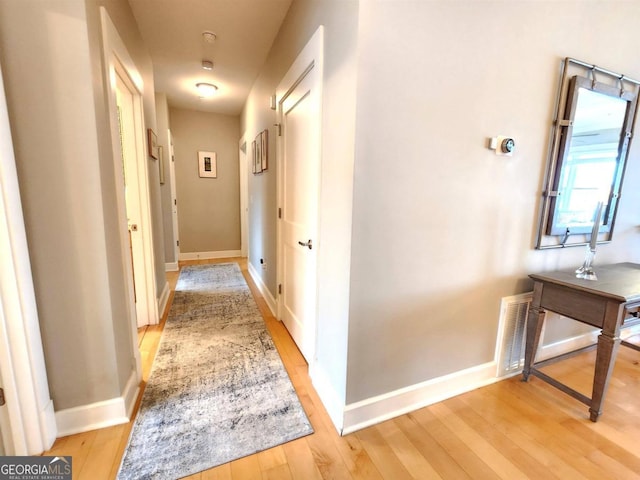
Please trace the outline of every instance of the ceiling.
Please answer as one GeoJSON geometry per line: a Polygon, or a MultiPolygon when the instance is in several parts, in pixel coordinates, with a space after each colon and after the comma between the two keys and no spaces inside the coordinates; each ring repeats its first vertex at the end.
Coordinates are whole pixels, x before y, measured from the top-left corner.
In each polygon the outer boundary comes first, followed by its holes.
{"type": "Polygon", "coordinates": [[[251,87],[265,60],[292,0],[129,0],[136,21],[153,63],[155,91],[166,93],[170,106],[188,109],[234,115],[240,114],[251,87]],[[214,83],[219,89],[213,97],[200,99],[195,85],[199,82],[214,83]],[[206,30],[217,34],[213,44],[205,42],[202,35],[206,30]],[[215,64],[212,71],[202,69],[202,60],[210,60],[215,64]]]}

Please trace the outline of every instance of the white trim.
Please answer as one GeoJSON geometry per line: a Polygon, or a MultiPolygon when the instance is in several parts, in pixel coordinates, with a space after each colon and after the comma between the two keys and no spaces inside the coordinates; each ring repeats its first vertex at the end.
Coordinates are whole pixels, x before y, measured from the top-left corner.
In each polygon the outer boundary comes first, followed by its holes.
{"type": "Polygon", "coordinates": [[[248,184],[249,180],[249,175],[247,147],[246,133],[244,133],[239,141],[239,157],[240,208],[241,244],[241,253],[242,257],[247,257],[249,249],[248,214],[248,192],[249,188],[248,184]]]}
{"type": "MultiPolygon", "coordinates": [[[[307,223],[311,227],[310,232],[315,232],[315,238],[310,234],[310,238],[314,239],[316,247],[313,254],[313,271],[305,273],[313,275],[313,298],[307,298],[306,301],[313,304],[312,314],[305,318],[303,345],[298,345],[311,369],[316,361],[318,318],[319,265],[318,260],[322,242],[323,233],[320,228],[320,206],[322,186],[322,143],[324,68],[324,26],[320,25],[303,48],[279,83],[276,89],[277,117],[280,124],[284,125],[283,103],[286,97],[301,80],[307,76],[313,80],[316,93],[311,100],[314,106],[312,139],[317,137],[318,152],[317,177],[316,219],[307,223]]],[[[281,134],[276,139],[277,204],[286,209],[284,190],[284,138],[281,134]]],[[[277,217],[276,242],[277,259],[276,270],[277,285],[285,283],[283,226],[281,219],[277,217]]],[[[283,295],[278,295],[276,305],[276,319],[283,320],[283,295]]]]}
{"type": "Polygon", "coordinates": [[[640,322],[639,324],[631,325],[630,326],[625,328],[624,325],[621,331],[621,337],[622,339],[626,339],[632,336],[640,334],[640,322]]]}
{"type": "Polygon", "coordinates": [[[320,367],[318,362],[314,362],[313,367],[310,367],[309,374],[313,386],[329,416],[334,426],[339,434],[343,435],[345,407],[344,401],[340,399],[337,393],[333,387],[325,371],[320,367]]]}
{"type": "Polygon", "coordinates": [[[55,415],[58,431],[58,437],[66,436],[125,423],[129,422],[140,389],[136,372],[132,371],[122,396],[108,400],[57,411],[55,415]]]}
{"type": "MultiPolygon", "coordinates": [[[[338,431],[342,425],[341,435],[345,435],[370,426],[461,394],[506,379],[507,377],[496,378],[496,361],[486,363],[456,372],[347,405],[344,409],[344,421],[340,423],[340,402],[321,370],[316,366],[310,372],[313,384],[338,431]]],[[[535,360],[543,360],[596,343],[600,330],[598,329],[588,333],[541,347],[535,360]]],[[[640,323],[621,329],[621,339],[640,334],[640,323]]]]}
{"type": "Polygon", "coordinates": [[[53,408],[48,385],[27,241],[5,94],[0,70],[0,265],[0,364],[0,383],[4,388],[6,404],[0,413],[2,441],[6,455],[30,455],[39,454],[51,447],[56,436],[53,408]]]}
{"type": "Polygon", "coordinates": [[[177,261],[175,262],[166,262],[165,265],[165,271],[168,272],[172,272],[179,271],[179,265],[177,261]]]}
{"type": "Polygon", "coordinates": [[[275,318],[276,306],[276,300],[273,296],[255,268],[250,262],[247,262],[248,266],[248,271],[256,286],[262,295],[270,310],[272,314],[275,318]]]}
{"type": "Polygon", "coordinates": [[[496,365],[493,361],[450,374],[351,404],[345,406],[343,435],[348,434],[367,427],[464,393],[490,384],[500,380],[495,377],[496,365]]]}
{"type": "Polygon", "coordinates": [[[561,340],[548,345],[541,345],[538,349],[535,360],[537,362],[545,360],[589,346],[597,343],[597,338],[600,333],[599,329],[587,333],[566,339],[561,340]]]}
{"type": "Polygon", "coordinates": [[[140,392],[140,385],[141,379],[139,379],[136,372],[133,370],[127,382],[127,383],[123,392],[122,398],[124,402],[126,417],[130,420],[132,419],[132,415],[140,392]]]}
{"type": "MultiPolygon", "coordinates": [[[[538,350],[536,357],[536,362],[542,361],[592,345],[596,345],[601,329],[595,329],[587,333],[566,339],[547,345],[542,345],[538,350]]],[[[625,339],[634,335],[640,334],[640,324],[622,328],[620,334],[621,339],[625,339]]]]}
{"type": "MultiPolygon", "coordinates": [[[[122,259],[127,284],[128,301],[132,318],[132,343],[137,353],[137,326],[159,323],[155,275],[153,238],[149,187],[148,160],[146,149],[146,131],[144,123],[143,90],[143,82],[140,74],[117,30],[104,7],[100,7],[103,40],[104,80],[106,89],[113,158],[116,177],[116,198],[118,210],[122,259]],[[132,161],[137,169],[135,179],[137,183],[139,211],[140,217],[137,221],[139,225],[138,235],[142,244],[142,254],[134,257],[137,278],[144,286],[136,292],[138,302],[134,302],[133,289],[133,278],[129,240],[128,223],[122,173],[121,150],[116,95],[116,78],[117,74],[124,80],[133,95],[135,148],[135,157],[132,161]]],[[[135,361],[139,364],[139,352],[135,361]]]]}
{"type": "MultiPolygon", "coordinates": [[[[109,121],[110,125],[113,157],[116,180],[119,185],[124,185],[124,181],[121,166],[117,165],[116,160],[120,153],[119,129],[116,108],[115,76],[114,65],[116,52],[120,62],[130,74],[130,79],[140,91],[142,87],[142,79],[114,25],[104,7],[100,7],[103,49],[103,57],[105,68],[105,88],[108,98],[109,121]]],[[[124,195],[124,187],[116,188],[116,199],[118,211],[120,233],[121,261],[125,273],[126,291],[130,328],[131,352],[136,368],[138,379],[142,379],[142,370],[140,354],[137,343],[137,316],[133,288],[133,282],[127,223],[126,207],[124,195]]]]}
{"type": "Polygon", "coordinates": [[[179,260],[181,261],[192,260],[211,259],[230,258],[241,257],[241,250],[229,250],[227,251],[220,251],[198,252],[181,252],[179,255],[179,260]]]}
{"type": "Polygon", "coordinates": [[[172,221],[174,258],[176,261],[176,266],[180,255],[179,240],[178,210],[177,205],[176,181],[175,166],[175,154],[172,134],[170,128],[167,131],[170,159],[169,157],[169,173],[171,197],[172,221]]]}
{"type": "Polygon", "coordinates": [[[161,296],[158,301],[158,310],[160,313],[160,317],[164,314],[169,298],[171,290],[170,286],[168,282],[165,282],[165,284],[161,296]]]}

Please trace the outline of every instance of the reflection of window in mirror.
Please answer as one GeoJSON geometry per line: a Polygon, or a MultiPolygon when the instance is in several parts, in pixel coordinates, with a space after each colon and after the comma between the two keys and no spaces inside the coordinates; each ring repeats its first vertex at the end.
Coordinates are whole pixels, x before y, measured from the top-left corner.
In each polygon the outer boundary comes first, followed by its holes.
{"type": "MultiPolygon", "coordinates": [[[[591,81],[574,77],[571,81],[570,90],[575,98],[575,106],[572,110],[572,125],[568,127],[557,174],[557,180],[554,190],[558,192],[551,214],[551,220],[548,233],[557,235],[564,234],[567,229],[576,233],[584,233],[591,230],[593,223],[593,216],[597,203],[601,201],[606,205],[610,204],[609,198],[616,185],[617,170],[620,165],[620,146],[629,101],[578,85],[585,82],[591,87],[591,81]]],[[[610,219],[606,215],[600,231],[606,230],[610,219]]]]}
{"type": "Polygon", "coordinates": [[[567,80],[566,94],[559,96],[554,142],[549,163],[538,243],[537,248],[557,247],[584,243],[593,226],[598,202],[603,202],[605,208],[599,232],[608,234],[607,240],[611,238],[635,113],[638,82],[623,77],[632,83],[631,88],[623,88],[622,76],[618,76],[611,84],[596,82],[591,71],[592,79],[576,75],[567,80]],[[542,234],[557,237],[555,241],[542,245],[542,234]],[[577,240],[565,245],[568,238],[574,235],[577,240]]]}

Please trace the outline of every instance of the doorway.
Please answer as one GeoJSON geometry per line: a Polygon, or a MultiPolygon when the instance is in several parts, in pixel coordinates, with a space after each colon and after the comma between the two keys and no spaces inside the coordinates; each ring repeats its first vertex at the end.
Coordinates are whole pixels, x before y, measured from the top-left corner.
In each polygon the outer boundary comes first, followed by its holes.
{"type": "Polygon", "coordinates": [[[175,264],[175,269],[179,271],[179,258],[180,254],[179,239],[179,225],[178,220],[177,197],[175,170],[175,155],[173,137],[170,130],[167,130],[169,150],[170,183],[172,218],[172,225],[175,244],[173,244],[175,264]]]}
{"type": "Polygon", "coordinates": [[[109,55],[110,100],[109,104],[112,129],[116,182],[118,186],[119,213],[122,231],[121,238],[125,261],[126,280],[130,287],[130,295],[136,320],[136,327],[158,323],[159,319],[156,289],[150,206],[143,103],[141,86],[133,80],[141,78],[133,63],[121,61],[123,57],[121,53],[109,55]]]}
{"type": "Polygon", "coordinates": [[[323,30],[321,26],[301,52],[277,88],[278,115],[280,128],[278,155],[278,282],[279,286],[278,307],[278,316],[284,323],[309,365],[313,363],[315,354],[317,311],[317,269],[319,202],[321,162],[322,51],[323,45],[323,30]]]}
{"type": "Polygon", "coordinates": [[[137,328],[149,324],[149,313],[152,308],[146,295],[147,287],[144,273],[145,253],[145,247],[143,242],[141,193],[138,175],[137,156],[135,141],[136,118],[135,109],[136,93],[124,74],[122,66],[118,65],[115,70],[116,76],[116,105],[118,113],[118,122],[120,141],[120,157],[122,170],[130,256],[131,272],[133,284],[133,296],[136,308],[137,328]]]}

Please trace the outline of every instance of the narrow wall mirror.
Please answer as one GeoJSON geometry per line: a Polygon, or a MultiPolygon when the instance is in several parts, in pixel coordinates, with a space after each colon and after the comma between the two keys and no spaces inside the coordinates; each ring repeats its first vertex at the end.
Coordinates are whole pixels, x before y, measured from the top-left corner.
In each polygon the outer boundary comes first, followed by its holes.
{"type": "Polygon", "coordinates": [[[623,75],[569,58],[564,61],[544,192],[536,249],[553,248],[587,244],[594,224],[598,203],[603,202],[604,210],[599,230],[599,242],[611,240],[637,107],[638,82],[623,75]],[[569,67],[582,69],[582,75],[568,75],[569,67]]]}

